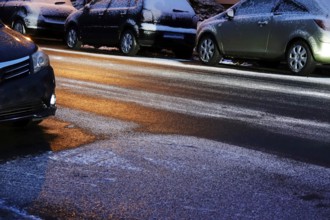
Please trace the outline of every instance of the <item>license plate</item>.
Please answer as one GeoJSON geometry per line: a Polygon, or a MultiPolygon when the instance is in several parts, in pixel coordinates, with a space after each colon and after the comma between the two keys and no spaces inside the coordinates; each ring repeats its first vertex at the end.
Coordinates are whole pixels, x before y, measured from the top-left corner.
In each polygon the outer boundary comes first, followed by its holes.
{"type": "Polygon", "coordinates": [[[184,39],[184,35],[182,34],[170,33],[166,33],[162,36],[165,38],[174,39],[184,39]]]}

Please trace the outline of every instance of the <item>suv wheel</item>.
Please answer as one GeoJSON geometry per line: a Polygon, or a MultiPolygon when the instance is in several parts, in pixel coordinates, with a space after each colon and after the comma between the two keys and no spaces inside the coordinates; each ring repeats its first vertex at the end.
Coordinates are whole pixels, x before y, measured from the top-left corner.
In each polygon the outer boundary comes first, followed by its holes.
{"type": "Polygon", "coordinates": [[[14,30],[24,35],[26,35],[26,28],[24,22],[20,20],[18,20],[14,22],[13,27],[14,30]]]}
{"type": "Polygon", "coordinates": [[[82,43],[79,39],[78,36],[77,29],[73,27],[69,27],[66,33],[66,42],[67,46],[71,49],[79,49],[81,47],[82,43]]]}
{"type": "Polygon", "coordinates": [[[287,53],[287,60],[288,66],[291,71],[296,74],[302,75],[306,75],[310,74],[314,71],[316,64],[314,58],[308,45],[303,41],[297,41],[291,45],[287,53]]]}
{"type": "Polygon", "coordinates": [[[126,30],[122,35],[120,42],[120,49],[122,53],[126,55],[133,56],[137,54],[140,48],[137,42],[135,35],[132,31],[128,30],[126,30]]]}
{"type": "Polygon", "coordinates": [[[207,35],[200,40],[198,47],[199,58],[203,64],[210,65],[215,65],[219,63],[222,57],[220,54],[220,52],[214,40],[211,36],[207,35]]]}

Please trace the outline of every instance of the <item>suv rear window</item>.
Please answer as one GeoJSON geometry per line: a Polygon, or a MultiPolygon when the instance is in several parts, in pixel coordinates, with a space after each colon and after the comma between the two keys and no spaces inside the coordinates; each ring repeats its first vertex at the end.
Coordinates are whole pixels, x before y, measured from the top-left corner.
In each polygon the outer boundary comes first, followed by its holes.
{"type": "Polygon", "coordinates": [[[157,13],[157,11],[160,13],[166,13],[181,12],[185,12],[193,14],[195,13],[193,9],[187,0],[177,0],[173,1],[163,0],[145,0],[144,4],[144,8],[152,11],[157,13]]]}

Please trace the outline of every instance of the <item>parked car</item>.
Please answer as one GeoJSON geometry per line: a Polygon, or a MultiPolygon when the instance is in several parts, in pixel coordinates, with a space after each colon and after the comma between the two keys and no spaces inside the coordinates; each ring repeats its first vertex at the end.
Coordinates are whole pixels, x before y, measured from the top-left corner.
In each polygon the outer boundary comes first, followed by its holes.
{"type": "Polygon", "coordinates": [[[18,122],[22,125],[32,121],[39,121],[47,117],[55,114],[56,108],[55,85],[55,79],[53,70],[49,63],[48,56],[42,51],[28,38],[13,30],[6,26],[0,20],[0,123],[7,122],[18,122]]]}
{"type": "Polygon", "coordinates": [[[243,0],[226,11],[201,23],[198,28],[197,33],[197,49],[200,59],[204,64],[211,65],[218,64],[222,58],[249,59],[260,60],[264,63],[273,65],[278,63],[283,60],[287,62],[289,69],[296,74],[309,74],[313,72],[317,64],[330,64],[330,0],[278,0],[274,1],[264,0],[243,0]]]}
{"type": "Polygon", "coordinates": [[[165,1],[167,0],[94,0],[82,9],[70,15],[67,20],[65,25],[66,37],[66,43],[69,48],[78,48],[83,44],[89,44],[97,47],[102,46],[115,46],[120,48],[121,52],[127,55],[136,55],[141,47],[168,48],[173,50],[177,57],[184,58],[188,58],[192,55],[195,44],[196,30],[198,19],[193,9],[187,0],[165,1]]]}
{"type": "Polygon", "coordinates": [[[23,34],[28,35],[45,35],[57,37],[63,37],[64,31],[64,25],[65,21],[69,14],[76,10],[71,4],[70,0],[0,0],[0,19],[6,24],[11,27],[15,30],[23,34]]]}

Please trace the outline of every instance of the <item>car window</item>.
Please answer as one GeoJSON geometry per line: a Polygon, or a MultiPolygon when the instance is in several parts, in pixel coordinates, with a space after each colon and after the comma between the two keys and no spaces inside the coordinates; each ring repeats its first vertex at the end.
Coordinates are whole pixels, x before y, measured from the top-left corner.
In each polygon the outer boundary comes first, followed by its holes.
{"type": "Polygon", "coordinates": [[[90,9],[103,9],[107,8],[110,2],[110,0],[95,0],[91,2],[90,9]]]}
{"type": "Polygon", "coordinates": [[[129,0],[112,0],[111,3],[110,7],[111,9],[120,8],[127,8],[129,5],[129,0]]]}
{"type": "Polygon", "coordinates": [[[279,4],[274,11],[276,13],[301,13],[308,12],[308,11],[303,5],[295,3],[296,2],[286,0],[282,0],[279,4]]]}
{"type": "Polygon", "coordinates": [[[236,10],[236,15],[244,15],[257,14],[270,13],[274,7],[275,1],[263,0],[247,0],[241,3],[236,10]]]}
{"type": "Polygon", "coordinates": [[[161,14],[162,13],[168,13],[170,14],[174,12],[184,12],[188,13],[193,14],[195,13],[193,9],[187,0],[177,0],[173,1],[163,0],[145,0],[144,3],[144,8],[152,11],[155,13],[161,14]]]}

